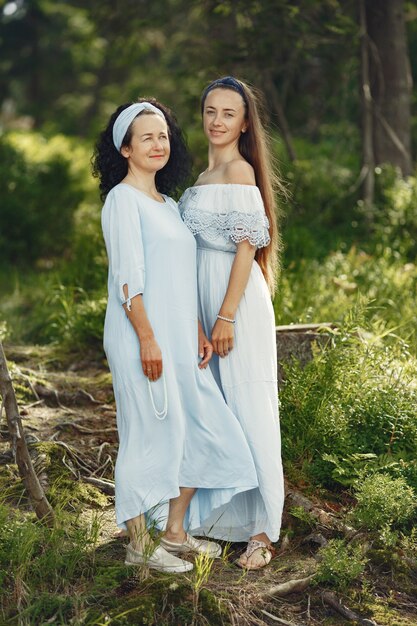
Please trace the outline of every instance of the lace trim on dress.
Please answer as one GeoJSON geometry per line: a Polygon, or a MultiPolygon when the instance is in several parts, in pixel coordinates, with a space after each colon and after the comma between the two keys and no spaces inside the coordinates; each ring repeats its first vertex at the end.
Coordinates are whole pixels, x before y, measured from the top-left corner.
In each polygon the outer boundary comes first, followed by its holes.
{"type": "Polygon", "coordinates": [[[221,236],[229,238],[236,244],[248,239],[250,244],[259,248],[267,246],[270,242],[269,227],[269,222],[267,216],[263,213],[259,211],[251,214],[244,213],[237,211],[232,211],[225,213],[214,213],[192,208],[186,208],[182,215],[184,222],[194,235],[200,234],[204,232],[204,236],[210,240],[214,240],[221,236]]]}

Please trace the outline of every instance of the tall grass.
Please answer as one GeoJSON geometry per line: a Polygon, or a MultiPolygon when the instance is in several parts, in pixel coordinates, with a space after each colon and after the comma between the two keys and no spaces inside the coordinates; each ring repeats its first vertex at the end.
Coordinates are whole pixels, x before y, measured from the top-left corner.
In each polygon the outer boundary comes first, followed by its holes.
{"type": "Polygon", "coordinates": [[[76,596],[81,592],[86,581],[91,579],[96,570],[95,549],[97,542],[99,525],[96,517],[88,525],[76,516],[71,519],[61,511],[57,510],[57,524],[53,529],[47,528],[34,519],[0,503],[0,608],[3,619],[13,623],[15,618],[22,624],[44,623],[53,618],[55,624],[67,624],[74,614],[78,600],[76,596]]]}
{"type": "Polygon", "coordinates": [[[417,309],[417,265],[405,260],[388,248],[382,249],[380,256],[372,255],[356,247],[352,247],[348,252],[336,251],[331,253],[323,260],[305,259],[293,260],[283,272],[274,304],[278,324],[321,322],[341,322],[349,309],[353,307],[360,296],[370,304],[364,312],[364,319],[374,327],[378,327],[379,334],[389,331],[389,341],[394,344],[401,338],[417,356],[417,338],[415,320],[415,313],[417,309]]]}

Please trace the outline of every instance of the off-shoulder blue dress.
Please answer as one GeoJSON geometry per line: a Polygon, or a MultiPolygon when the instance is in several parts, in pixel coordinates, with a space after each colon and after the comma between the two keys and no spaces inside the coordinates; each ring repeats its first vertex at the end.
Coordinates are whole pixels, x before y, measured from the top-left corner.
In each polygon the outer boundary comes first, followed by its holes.
{"type": "Polygon", "coordinates": [[[104,332],[104,346],[112,375],[117,411],[119,446],[115,471],[117,524],[124,529],[126,521],[144,512],[159,527],[164,528],[169,499],[179,496],[179,487],[194,487],[198,489],[191,502],[186,519],[186,527],[190,532],[210,526],[219,519],[218,511],[241,492],[255,489],[258,483],[253,459],[240,423],[227,406],[209,368],[199,370],[198,341],[196,246],[194,238],[182,221],[175,201],[166,196],[160,203],[128,184],[120,183],[109,192],[102,211],[102,226],[109,262],[107,307],[104,332]],[[141,293],[146,311],[162,353],[164,375],[157,382],[149,383],[142,370],[139,341],[122,305],[130,306],[131,299],[141,293]],[[166,402],[167,416],[161,421],[156,412],[161,412],[166,402]],[[128,287],[128,298],[124,296],[123,285],[128,287]]]}
{"type": "MultiPolygon", "coordinates": [[[[259,488],[240,495],[222,510],[222,522],[225,527],[238,528],[237,519],[241,520],[240,532],[234,532],[234,540],[244,539],[265,531],[273,542],[279,538],[284,497],[284,490],[278,404],[276,339],[274,313],[268,289],[259,265],[254,260],[248,283],[236,313],[234,349],[224,358],[214,357],[209,364],[228,405],[240,421],[255,462],[259,488]]],[[[269,226],[260,192],[256,186],[233,184],[209,184],[192,187],[186,190],[179,203],[183,220],[195,237],[197,241],[200,318],[209,339],[225,295],[238,243],[245,240],[259,248],[269,244],[269,226]]],[[[228,439],[226,428],[223,435],[223,444],[228,439]]]]}

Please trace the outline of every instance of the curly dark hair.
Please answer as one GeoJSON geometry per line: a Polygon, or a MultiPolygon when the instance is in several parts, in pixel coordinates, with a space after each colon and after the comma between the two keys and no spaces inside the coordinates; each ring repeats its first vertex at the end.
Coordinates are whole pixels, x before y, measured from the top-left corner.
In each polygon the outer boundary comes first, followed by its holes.
{"type": "MultiPolygon", "coordinates": [[[[170,157],[166,165],[156,173],[155,181],[158,191],[168,195],[173,195],[190,180],[192,160],[186,145],[185,139],[175,117],[170,109],[153,98],[139,98],[137,102],[148,102],[160,109],[163,113],[167,122],[171,149],[170,157]]],[[[99,178],[99,184],[101,199],[104,200],[109,191],[116,185],[121,182],[128,172],[127,160],[119,153],[114,145],[112,133],[115,120],[121,112],[133,103],[120,105],[111,116],[106,128],[101,134],[95,146],[94,152],[91,160],[93,176],[99,178]]],[[[131,141],[133,121],[123,139],[122,145],[129,146],[131,141]]]]}

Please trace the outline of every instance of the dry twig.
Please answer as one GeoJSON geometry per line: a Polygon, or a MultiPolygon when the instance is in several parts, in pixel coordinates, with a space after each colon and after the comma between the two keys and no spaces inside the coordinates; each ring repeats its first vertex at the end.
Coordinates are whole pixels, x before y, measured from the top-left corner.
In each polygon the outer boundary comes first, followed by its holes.
{"type": "Polygon", "coordinates": [[[333,592],[329,591],[324,591],[322,594],[322,598],[325,604],[329,606],[345,618],[349,620],[355,621],[364,626],[378,626],[378,624],[374,621],[360,616],[356,613],[341,603],[341,602],[333,592]]]}

